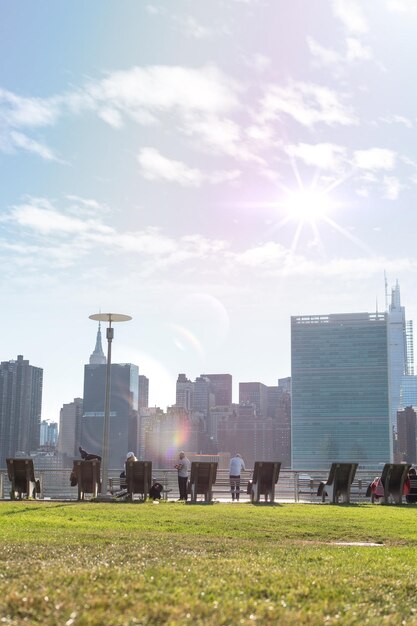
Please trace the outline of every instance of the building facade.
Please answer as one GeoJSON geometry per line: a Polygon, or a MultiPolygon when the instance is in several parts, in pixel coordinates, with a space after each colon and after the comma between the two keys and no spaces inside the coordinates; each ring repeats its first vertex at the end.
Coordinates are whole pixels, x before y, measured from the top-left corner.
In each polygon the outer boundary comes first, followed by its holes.
{"type": "Polygon", "coordinates": [[[149,405],[149,379],[143,375],[139,375],[139,408],[147,408],[149,405]]]}
{"type": "MultiPolygon", "coordinates": [[[[123,466],[127,450],[137,453],[138,431],[139,427],[138,421],[139,370],[137,365],[127,363],[122,364],[111,364],[110,371],[110,405],[109,428],[109,468],[118,468],[123,466]]],[[[101,346],[101,339],[98,334],[95,350],[90,358],[90,363],[84,366],[83,414],[81,422],[81,446],[89,452],[102,455],[106,375],[107,365],[102,362],[97,362],[97,355],[103,360],[101,346]]]]}
{"type": "Polygon", "coordinates": [[[292,469],[328,469],[330,463],[340,461],[356,462],[365,467],[374,467],[392,459],[392,441],[388,382],[389,378],[387,318],[385,314],[354,313],[291,317],[291,347],[292,369],[291,384],[292,420],[292,469]]]}
{"type": "Polygon", "coordinates": [[[257,417],[267,417],[269,404],[268,403],[268,388],[265,384],[258,382],[239,382],[239,405],[250,404],[255,405],[257,417]]]}
{"type": "Polygon", "coordinates": [[[397,441],[397,461],[399,462],[416,463],[416,411],[410,406],[402,410],[397,412],[397,432],[398,436],[397,441]]]}
{"type": "Polygon", "coordinates": [[[232,374],[201,374],[201,376],[210,380],[211,384],[211,390],[214,395],[214,406],[232,406],[232,374]]]}
{"type": "Polygon", "coordinates": [[[81,442],[81,429],[83,410],[83,398],[75,398],[72,402],[64,404],[60,411],[60,415],[58,443],[58,454],[63,457],[70,463],[74,457],[78,457],[79,453],[78,448],[81,442]]]}
{"type": "Polygon", "coordinates": [[[24,359],[22,355],[18,355],[16,360],[5,361],[0,364],[0,467],[5,467],[7,457],[13,457],[19,452],[27,454],[39,447],[40,441],[40,430],[43,380],[43,372],[41,368],[30,365],[28,360],[24,359]]]}

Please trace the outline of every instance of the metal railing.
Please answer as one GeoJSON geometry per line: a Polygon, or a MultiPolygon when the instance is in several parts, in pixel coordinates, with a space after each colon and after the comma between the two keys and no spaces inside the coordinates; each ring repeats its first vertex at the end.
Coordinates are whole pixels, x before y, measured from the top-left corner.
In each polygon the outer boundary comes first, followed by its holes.
{"type": "MultiPolygon", "coordinates": [[[[317,492],[319,482],[327,480],[328,471],[303,471],[281,470],[275,492],[275,500],[283,502],[320,502],[317,492]]],[[[76,501],[78,496],[77,487],[70,487],[70,477],[71,469],[35,470],[36,478],[40,478],[41,486],[41,500],[61,500],[76,501]]],[[[167,499],[175,499],[179,497],[177,474],[175,469],[154,469],[152,473],[153,480],[162,483],[167,499]]],[[[368,471],[358,470],[351,488],[351,502],[367,502],[366,496],[366,489],[376,474],[368,471]]],[[[231,499],[229,483],[229,470],[218,470],[216,482],[213,487],[213,496],[214,500],[226,501],[231,499]]],[[[6,470],[0,470],[0,499],[9,499],[11,487],[6,470]]],[[[247,485],[252,476],[252,470],[246,470],[241,477],[241,501],[249,500],[250,496],[247,493],[247,485]]],[[[109,470],[109,485],[116,491],[118,490],[120,470],[109,470]]]]}

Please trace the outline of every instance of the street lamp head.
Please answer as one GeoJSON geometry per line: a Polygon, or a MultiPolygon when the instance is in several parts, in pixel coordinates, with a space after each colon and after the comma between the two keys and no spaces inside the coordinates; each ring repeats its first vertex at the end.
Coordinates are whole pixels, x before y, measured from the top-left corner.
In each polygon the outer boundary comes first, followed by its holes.
{"type": "Polygon", "coordinates": [[[129,321],[133,318],[128,315],[112,313],[98,313],[89,316],[89,319],[96,321],[107,322],[111,323],[116,322],[120,322],[129,321]]]}

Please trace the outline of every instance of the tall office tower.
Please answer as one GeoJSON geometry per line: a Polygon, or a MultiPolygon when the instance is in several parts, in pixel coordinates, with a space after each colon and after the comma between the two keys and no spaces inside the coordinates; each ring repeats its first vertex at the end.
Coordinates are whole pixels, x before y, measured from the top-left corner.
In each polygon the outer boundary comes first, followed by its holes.
{"type": "Polygon", "coordinates": [[[58,452],[62,457],[66,457],[67,460],[71,462],[74,457],[79,457],[79,453],[78,448],[81,442],[81,424],[83,412],[83,398],[75,398],[72,402],[63,405],[60,411],[60,415],[58,445],[58,452]]]}
{"type": "Polygon", "coordinates": [[[193,410],[194,398],[194,383],[187,378],[185,374],[179,374],[176,384],[176,406],[183,408],[190,412],[193,410]]]}
{"type": "Polygon", "coordinates": [[[104,354],[102,346],[101,326],[99,322],[96,340],[96,344],[94,350],[90,356],[89,362],[91,365],[106,364],[107,360],[104,354]]]}
{"type": "Polygon", "coordinates": [[[407,362],[407,366],[406,371],[407,375],[414,375],[414,363],[413,330],[413,320],[406,320],[406,346],[407,362]]]}
{"type": "Polygon", "coordinates": [[[149,379],[143,375],[139,375],[139,398],[138,400],[139,408],[147,408],[149,405],[149,379]]]}
{"type": "Polygon", "coordinates": [[[203,417],[206,424],[209,414],[210,408],[214,406],[214,394],[213,394],[211,381],[207,378],[199,375],[194,382],[194,397],[192,405],[192,411],[200,413],[203,417]]]}
{"type": "Polygon", "coordinates": [[[49,422],[45,420],[42,420],[40,426],[40,445],[41,447],[45,446],[51,448],[55,448],[57,444],[58,436],[58,424],[55,422],[49,422]]]}
{"type": "Polygon", "coordinates": [[[292,393],[292,469],[328,469],[330,463],[340,461],[356,462],[363,466],[373,466],[392,460],[392,443],[388,389],[388,361],[387,318],[385,314],[354,313],[291,317],[292,393]]]}
{"type": "Polygon", "coordinates": [[[400,462],[404,461],[408,463],[416,463],[416,411],[410,406],[402,410],[397,412],[397,432],[398,436],[397,445],[397,461],[400,462]]]}
{"type": "Polygon", "coordinates": [[[4,361],[0,365],[0,467],[5,467],[5,458],[14,456],[18,451],[29,454],[31,450],[36,450],[40,442],[40,429],[43,379],[43,370],[38,367],[31,366],[28,360],[24,360],[23,355],[18,355],[17,360],[4,361]]]}
{"type": "Polygon", "coordinates": [[[401,388],[401,395],[400,404],[399,408],[402,409],[408,406],[412,406],[413,408],[417,408],[417,375],[405,375],[402,377],[401,388]]]}
{"type": "Polygon", "coordinates": [[[232,375],[228,374],[202,374],[201,376],[209,379],[212,385],[212,391],[214,395],[214,406],[231,406],[232,402],[232,375]]]}
{"type": "Polygon", "coordinates": [[[274,435],[274,444],[273,449],[275,458],[281,462],[283,467],[291,467],[291,377],[279,379],[277,388],[267,388],[277,390],[275,413],[269,412],[270,416],[273,417],[274,435]]]}
{"type": "Polygon", "coordinates": [[[391,302],[387,313],[387,317],[389,377],[389,390],[390,416],[392,428],[395,431],[397,423],[397,411],[400,407],[401,391],[401,385],[403,374],[409,374],[408,368],[407,349],[407,339],[405,313],[405,309],[401,304],[399,283],[397,282],[391,293],[391,302]]]}
{"type": "Polygon", "coordinates": [[[261,417],[267,417],[268,407],[268,387],[262,383],[258,382],[244,382],[239,384],[239,405],[250,404],[255,404],[257,415],[261,417]]]}
{"type": "MultiPolygon", "coordinates": [[[[110,469],[122,467],[124,462],[127,451],[137,452],[138,431],[138,409],[139,371],[138,366],[131,364],[111,364],[110,381],[109,452],[109,465],[110,469]]],[[[84,367],[83,413],[81,429],[81,446],[91,453],[102,455],[106,375],[107,365],[98,363],[90,363],[84,367]]],[[[97,343],[96,348],[92,356],[97,352],[97,343]]]]}

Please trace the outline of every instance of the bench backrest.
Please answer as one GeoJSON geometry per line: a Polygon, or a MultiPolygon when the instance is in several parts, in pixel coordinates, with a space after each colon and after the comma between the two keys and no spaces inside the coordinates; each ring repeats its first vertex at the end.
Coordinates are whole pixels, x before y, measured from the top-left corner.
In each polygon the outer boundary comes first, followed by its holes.
{"type": "Polygon", "coordinates": [[[127,489],[129,494],[139,493],[147,496],[151,487],[152,481],[152,461],[132,461],[128,460],[126,463],[126,477],[127,489]]]}
{"type": "Polygon", "coordinates": [[[402,496],[404,483],[411,465],[406,463],[396,464],[387,463],[384,466],[381,478],[384,488],[384,498],[387,502],[390,496],[391,495],[396,500],[400,501],[402,496]]]}
{"type": "Polygon", "coordinates": [[[329,473],[329,475],[326,485],[333,485],[336,491],[345,490],[352,484],[358,465],[357,463],[332,463],[329,473]]]}
{"type": "Polygon", "coordinates": [[[34,482],[35,480],[33,461],[32,459],[18,458],[7,458],[6,461],[9,481],[22,491],[26,492],[28,481],[34,482]]]}
{"type": "Polygon", "coordinates": [[[196,493],[204,493],[211,489],[216,480],[218,462],[203,462],[197,461],[191,463],[190,483],[196,487],[196,493]]]}
{"type": "Polygon", "coordinates": [[[273,485],[277,483],[281,466],[281,462],[260,461],[256,461],[254,465],[253,478],[253,483],[260,483],[261,491],[264,489],[270,489],[273,485]]]}
{"type": "Polygon", "coordinates": [[[97,490],[97,486],[100,484],[100,472],[101,462],[96,459],[92,460],[73,460],[73,471],[77,478],[77,482],[80,490],[86,493],[93,493],[97,490]]]}

